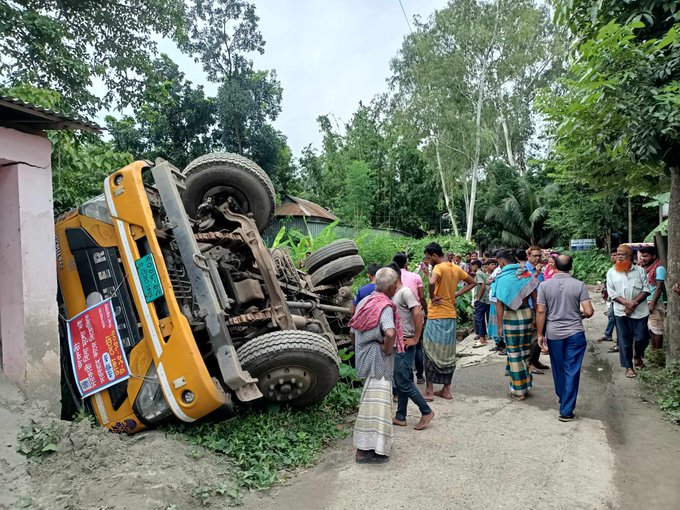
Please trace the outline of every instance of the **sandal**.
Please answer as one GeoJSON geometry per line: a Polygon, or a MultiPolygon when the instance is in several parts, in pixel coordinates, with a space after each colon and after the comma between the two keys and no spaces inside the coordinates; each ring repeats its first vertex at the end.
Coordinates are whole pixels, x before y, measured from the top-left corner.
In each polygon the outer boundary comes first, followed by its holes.
{"type": "Polygon", "coordinates": [[[616,353],[620,352],[618,345],[615,345],[613,346],[607,350],[607,353],[616,353]]]}
{"type": "Polygon", "coordinates": [[[375,450],[357,450],[355,455],[355,459],[356,463],[362,464],[371,463],[373,458],[375,455],[375,450]]]}
{"type": "Polygon", "coordinates": [[[482,342],[478,340],[478,341],[475,342],[475,344],[473,344],[473,348],[479,348],[487,345],[488,342],[486,341],[482,342]]]}
{"type": "Polygon", "coordinates": [[[544,374],[544,371],[536,367],[530,367],[530,369],[529,369],[532,374],[544,374]]]}
{"type": "Polygon", "coordinates": [[[626,370],[625,375],[628,378],[636,378],[637,376],[637,375],[634,369],[630,368],[626,370]]]}

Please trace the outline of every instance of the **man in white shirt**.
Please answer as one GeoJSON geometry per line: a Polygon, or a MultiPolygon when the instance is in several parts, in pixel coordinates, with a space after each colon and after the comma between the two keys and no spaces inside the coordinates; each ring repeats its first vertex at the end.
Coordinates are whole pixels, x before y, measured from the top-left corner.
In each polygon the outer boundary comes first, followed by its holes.
{"type": "Polygon", "coordinates": [[[621,366],[626,369],[626,377],[633,378],[637,375],[633,366],[633,360],[638,368],[644,366],[643,358],[644,352],[649,342],[648,318],[649,310],[645,300],[650,293],[650,288],[646,272],[641,267],[633,265],[632,260],[633,253],[630,247],[623,245],[617,248],[617,260],[614,267],[610,268],[607,274],[607,291],[613,305],[616,323],[617,337],[619,344],[621,366]]]}

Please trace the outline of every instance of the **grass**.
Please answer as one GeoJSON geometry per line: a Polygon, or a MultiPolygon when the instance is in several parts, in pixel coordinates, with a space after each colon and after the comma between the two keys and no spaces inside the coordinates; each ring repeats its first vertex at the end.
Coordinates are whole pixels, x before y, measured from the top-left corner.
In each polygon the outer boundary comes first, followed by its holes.
{"type": "MultiPolygon", "coordinates": [[[[344,362],[341,366],[341,379],[323,402],[309,408],[298,410],[283,408],[273,405],[263,411],[251,410],[220,423],[207,423],[189,426],[181,425],[172,427],[171,431],[179,434],[191,443],[227,456],[233,463],[232,479],[240,488],[264,490],[276,483],[282,475],[315,464],[319,459],[324,447],[333,440],[345,437],[350,433],[347,417],[356,411],[361,390],[356,383],[354,369],[344,362]]],[[[201,501],[205,502],[208,490],[201,488],[201,501]]],[[[346,362],[351,354],[341,353],[346,362]]],[[[232,501],[238,499],[236,495],[231,494],[232,501]]]]}
{"type": "Polygon", "coordinates": [[[665,367],[665,360],[663,354],[663,350],[652,351],[649,349],[645,354],[645,358],[648,368],[640,370],[638,380],[640,389],[644,399],[657,404],[659,408],[667,414],[673,422],[680,423],[680,363],[676,363],[665,367]]]}

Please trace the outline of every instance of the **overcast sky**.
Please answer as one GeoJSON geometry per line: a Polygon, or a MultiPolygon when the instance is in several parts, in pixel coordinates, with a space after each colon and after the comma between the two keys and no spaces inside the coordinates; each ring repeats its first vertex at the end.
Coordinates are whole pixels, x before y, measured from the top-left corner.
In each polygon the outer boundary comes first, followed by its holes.
{"type": "MultiPolygon", "coordinates": [[[[295,157],[299,156],[302,148],[311,143],[319,148],[321,139],[316,120],[317,115],[333,114],[341,125],[349,120],[362,99],[366,104],[377,94],[387,90],[386,79],[390,76],[389,62],[396,55],[409,28],[397,0],[255,0],[260,30],[266,42],[265,55],[254,55],[255,67],[259,69],[276,69],[283,89],[282,112],[274,125],[287,136],[295,157]]],[[[170,43],[163,43],[160,49],[171,56],[194,83],[204,84],[208,94],[215,94],[216,86],[207,82],[199,64],[178,52],[170,43]]],[[[447,0],[401,0],[410,21],[415,14],[426,18],[436,9],[442,8],[447,0]]]]}

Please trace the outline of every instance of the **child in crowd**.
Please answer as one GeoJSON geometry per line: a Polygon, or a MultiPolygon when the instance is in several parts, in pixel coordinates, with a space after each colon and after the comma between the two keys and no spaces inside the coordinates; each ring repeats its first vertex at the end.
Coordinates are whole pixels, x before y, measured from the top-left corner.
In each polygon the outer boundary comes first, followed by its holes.
{"type": "Polygon", "coordinates": [[[474,295],[475,302],[473,300],[474,313],[475,332],[477,336],[477,340],[473,347],[476,348],[481,347],[487,344],[487,326],[490,308],[489,295],[489,287],[487,283],[490,274],[488,261],[484,262],[475,259],[471,264],[474,270],[475,280],[477,284],[474,295]]]}

